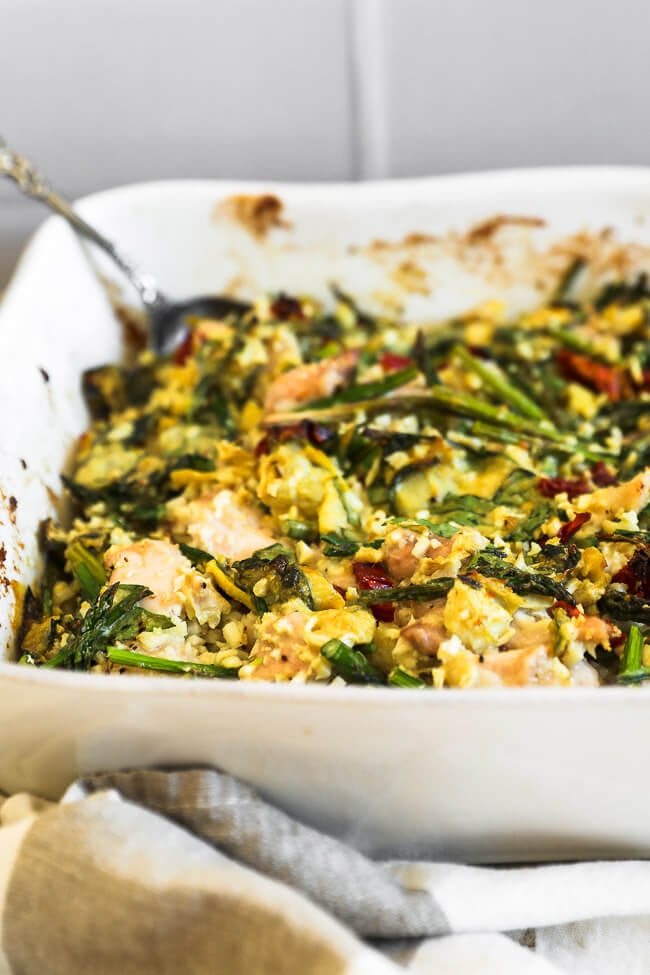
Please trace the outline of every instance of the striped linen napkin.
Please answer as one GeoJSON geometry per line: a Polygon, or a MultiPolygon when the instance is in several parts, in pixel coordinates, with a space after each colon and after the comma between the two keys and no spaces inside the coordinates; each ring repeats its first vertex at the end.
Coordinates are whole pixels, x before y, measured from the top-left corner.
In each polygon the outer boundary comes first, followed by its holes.
{"type": "Polygon", "coordinates": [[[650,863],[634,861],[498,869],[423,862],[374,862],[337,840],[302,825],[258,797],[249,787],[216,770],[144,771],[97,775],[76,782],[57,805],[22,794],[6,799],[0,810],[0,972],[15,975],[150,975],[400,975],[521,975],[643,973],[650,972],[650,863]]]}

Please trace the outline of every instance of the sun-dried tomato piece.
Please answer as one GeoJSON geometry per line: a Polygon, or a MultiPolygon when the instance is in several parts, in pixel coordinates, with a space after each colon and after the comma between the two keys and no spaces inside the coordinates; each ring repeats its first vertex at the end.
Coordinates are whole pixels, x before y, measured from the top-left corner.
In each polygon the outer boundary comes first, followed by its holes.
{"type": "Polygon", "coordinates": [[[386,572],[382,564],[380,563],[360,562],[358,561],[353,563],[352,568],[359,588],[366,590],[371,590],[387,588],[392,588],[394,584],[386,572]]]}
{"type": "Polygon", "coordinates": [[[585,479],[581,478],[572,480],[561,477],[556,477],[552,478],[541,478],[538,482],[538,489],[543,496],[550,498],[562,493],[566,493],[570,499],[582,494],[588,493],[590,488],[585,479]]]}
{"type": "Polygon", "coordinates": [[[571,381],[576,381],[596,391],[604,393],[614,402],[621,399],[623,395],[623,375],[618,368],[601,363],[585,355],[561,348],[556,355],[556,361],[561,372],[565,378],[571,381]]]}
{"type": "Polygon", "coordinates": [[[311,421],[307,421],[307,434],[308,438],[313,445],[320,446],[331,440],[335,435],[334,431],[322,424],[311,421]]]}
{"type": "Polygon", "coordinates": [[[369,608],[373,615],[378,622],[393,622],[395,607],[395,603],[391,602],[373,604],[369,608]]]}
{"type": "Polygon", "coordinates": [[[476,358],[483,360],[489,360],[491,357],[489,350],[482,346],[469,346],[468,351],[476,358]]]}
{"type": "MultiPolygon", "coordinates": [[[[379,590],[387,588],[392,588],[394,584],[381,564],[361,562],[354,562],[352,566],[356,581],[361,590],[379,590]]],[[[385,622],[392,622],[395,609],[395,604],[391,602],[378,602],[369,607],[376,619],[385,622]]]]}
{"type": "Polygon", "coordinates": [[[647,600],[650,599],[650,547],[644,546],[636,551],[634,555],[628,562],[613,578],[612,582],[624,584],[630,594],[641,597],[647,600]]]}
{"type": "Polygon", "coordinates": [[[558,534],[560,541],[564,544],[587,522],[591,519],[591,514],[587,512],[577,514],[570,522],[568,522],[562,526],[558,534]]]}
{"type": "Polygon", "coordinates": [[[281,443],[294,439],[308,439],[308,432],[307,421],[303,420],[294,424],[276,427],[271,427],[270,432],[272,437],[276,442],[281,443]]]}
{"type": "Polygon", "coordinates": [[[571,617],[576,617],[581,615],[581,611],[576,606],[572,605],[564,600],[556,600],[549,611],[551,614],[554,610],[561,609],[571,617]]]}
{"type": "Polygon", "coordinates": [[[626,586],[628,590],[628,592],[636,595],[637,589],[637,580],[633,570],[629,562],[619,570],[612,579],[613,582],[622,584],[626,586]]]}
{"type": "Polygon", "coordinates": [[[193,348],[193,336],[192,332],[188,332],[188,333],[180,344],[175,348],[173,355],[173,360],[176,365],[183,365],[187,359],[192,354],[193,348]]]}
{"type": "Polygon", "coordinates": [[[336,434],[328,427],[310,420],[303,420],[293,424],[282,426],[273,426],[269,428],[263,440],[259,442],[255,450],[255,456],[270,452],[272,445],[284,443],[290,440],[301,439],[309,441],[312,445],[320,447],[332,439],[336,434]]]}
{"type": "Polygon", "coordinates": [[[271,448],[270,445],[270,436],[267,434],[258,442],[254,449],[254,457],[260,457],[269,453],[271,448]]]}
{"type": "Polygon", "coordinates": [[[270,307],[271,313],[275,319],[284,321],[299,320],[303,320],[305,315],[299,300],[281,292],[274,300],[270,307]]]}
{"type": "Polygon", "coordinates": [[[384,352],[379,360],[381,366],[384,371],[389,372],[397,371],[408,367],[414,364],[413,358],[389,352],[384,352]]]}
{"type": "Polygon", "coordinates": [[[617,483],[618,479],[614,471],[610,470],[604,461],[598,461],[591,467],[591,477],[595,484],[600,487],[606,487],[617,483]]]}

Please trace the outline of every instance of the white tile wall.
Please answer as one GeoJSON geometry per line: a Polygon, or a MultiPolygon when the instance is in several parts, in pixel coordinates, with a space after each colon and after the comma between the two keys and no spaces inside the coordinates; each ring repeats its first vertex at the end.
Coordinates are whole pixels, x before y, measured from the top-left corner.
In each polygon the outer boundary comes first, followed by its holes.
{"type": "Polygon", "coordinates": [[[374,172],[400,176],[469,169],[562,163],[650,163],[650,128],[648,92],[650,88],[650,3],[642,0],[364,0],[375,12],[375,27],[381,48],[384,115],[381,121],[385,138],[378,163],[369,160],[374,172]]]}
{"type": "MultiPolygon", "coordinates": [[[[277,178],[294,180],[351,178],[355,171],[346,24],[347,0],[0,0],[0,131],[10,144],[32,156],[57,187],[73,196],[124,182],[178,176],[277,178]]],[[[35,218],[36,204],[21,200],[17,210],[14,186],[0,185],[0,278],[35,218]]]]}
{"type": "MultiPolygon", "coordinates": [[[[0,133],[35,158],[54,183],[71,196],[134,180],[180,176],[229,176],[290,179],[347,179],[546,163],[650,161],[650,128],[646,94],[650,88],[650,4],[645,0],[391,0],[0,0],[0,133]]],[[[28,231],[43,217],[36,205],[18,198],[9,184],[0,184],[0,285],[28,231]]]]}
{"type": "Polygon", "coordinates": [[[27,202],[17,201],[11,198],[5,199],[5,193],[0,198],[0,298],[3,286],[8,281],[19,251],[27,237],[38,225],[42,221],[44,213],[36,204],[30,206],[27,202]]]}

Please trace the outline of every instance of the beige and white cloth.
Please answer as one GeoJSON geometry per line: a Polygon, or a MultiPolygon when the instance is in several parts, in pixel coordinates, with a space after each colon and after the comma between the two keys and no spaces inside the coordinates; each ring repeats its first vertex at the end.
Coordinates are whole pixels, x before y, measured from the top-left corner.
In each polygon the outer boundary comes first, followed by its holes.
{"type": "Polygon", "coordinates": [[[143,771],[98,775],[76,782],[57,805],[19,794],[6,800],[0,810],[0,975],[150,975],[404,975],[551,975],[570,971],[574,975],[641,975],[650,972],[650,862],[590,863],[531,867],[489,868],[418,862],[373,862],[343,843],[300,824],[257,796],[249,787],[214,769],[143,771]]]}

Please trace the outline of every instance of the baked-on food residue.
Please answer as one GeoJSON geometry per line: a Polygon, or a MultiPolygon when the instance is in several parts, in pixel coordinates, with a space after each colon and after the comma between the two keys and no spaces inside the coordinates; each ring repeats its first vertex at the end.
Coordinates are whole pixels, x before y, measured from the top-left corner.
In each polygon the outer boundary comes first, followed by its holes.
{"type": "Polygon", "coordinates": [[[283,217],[284,204],[276,195],[269,193],[261,194],[235,194],[219,202],[215,208],[213,215],[217,219],[225,218],[235,221],[247,230],[251,235],[260,240],[264,239],[271,230],[279,228],[286,229],[290,227],[290,223],[283,217]]]}
{"type": "Polygon", "coordinates": [[[73,470],[64,482],[77,510],[71,526],[49,522],[43,530],[45,568],[37,596],[26,599],[20,658],[24,665],[108,672],[143,671],[199,677],[429,688],[596,684],[643,681],[650,673],[650,483],[650,292],[645,278],[611,283],[589,300],[576,301],[575,286],[583,264],[573,261],[552,298],[537,310],[509,320],[502,305],[492,301],[451,322],[428,327],[374,317],[338,291],[332,309],[288,295],[261,298],[238,318],[196,321],[174,356],[158,359],[143,351],[134,366],[109,365],[86,372],[83,385],[93,424],[80,440],[73,470]]]}

